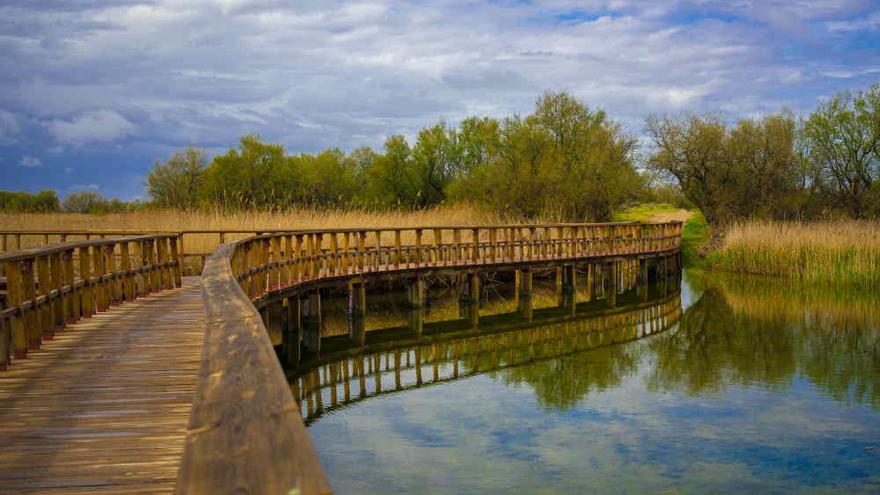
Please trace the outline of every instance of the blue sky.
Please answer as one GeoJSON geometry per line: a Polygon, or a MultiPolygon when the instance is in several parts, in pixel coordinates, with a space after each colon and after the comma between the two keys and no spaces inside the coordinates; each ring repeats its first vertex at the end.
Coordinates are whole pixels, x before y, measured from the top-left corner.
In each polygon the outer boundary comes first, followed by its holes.
{"type": "Polygon", "coordinates": [[[411,137],[421,127],[443,120],[453,123],[468,115],[504,115],[529,112],[537,95],[546,90],[568,90],[592,107],[601,107],[634,134],[641,134],[645,115],[686,112],[716,112],[731,120],[786,109],[803,114],[836,91],[864,89],[880,80],[880,3],[875,0],[698,0],[476,1],[454,0],[395,2],[243,0],[4,0],[0,12],[0,189],[29,190],[56,188],[61,194],[89,188],[108,196],[131,198],[144,196],[144,176],[154,162],[191,143],[217,153],[235,145],[243,133],[259,133],[265,140],[284,144],[289,152],[311,152],[334,146],[349,150],[365,144],[379,148],[387,135],[401,133],[411,137]]]}

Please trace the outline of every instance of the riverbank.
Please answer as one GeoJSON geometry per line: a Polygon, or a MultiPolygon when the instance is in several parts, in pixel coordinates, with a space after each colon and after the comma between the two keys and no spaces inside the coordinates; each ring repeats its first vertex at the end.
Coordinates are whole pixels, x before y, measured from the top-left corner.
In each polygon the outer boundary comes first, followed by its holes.
{"type": "Polygon", "coordinates": [[[725,232],[723,243],[706,257],[705,266],[715,271],[784,277],[798,283],[855,288],[870,288],[880,286],[880,223],[868,221],[840,220],[806,223],[770,221],[752,221],[731,225],[725,232]]]}

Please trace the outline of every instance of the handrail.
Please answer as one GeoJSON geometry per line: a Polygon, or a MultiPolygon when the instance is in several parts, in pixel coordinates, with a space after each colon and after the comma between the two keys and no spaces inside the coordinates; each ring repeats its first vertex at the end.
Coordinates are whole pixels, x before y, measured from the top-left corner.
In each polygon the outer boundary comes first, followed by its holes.
{"type": "Polygon", "coordinates": [[[107,310],[111,306],[157,291],[181,286],[181,280],[178,244],[179,234],[159,234],[84,241],[73,241],[0,254],[0,263],[5,268],[6,284],[6,307],[0,311],[0,370],[5,370],[10,362],[10,350],[15,359],[24,359],[29,349],[38,349],[43,340],[51,339],[55,332],[79,320],[107,310]]]}
{"type": "Polygon", "coordinates": [[[193,404],[177,486],[177,494],[259,493],[298,494],[306,495],[332,493],[312,445],[286,379],[259,314],[236,282],[230,262],[235,244],[222,245],[207,261],[202,277],[207,324],[197,391],[193,404]]]}

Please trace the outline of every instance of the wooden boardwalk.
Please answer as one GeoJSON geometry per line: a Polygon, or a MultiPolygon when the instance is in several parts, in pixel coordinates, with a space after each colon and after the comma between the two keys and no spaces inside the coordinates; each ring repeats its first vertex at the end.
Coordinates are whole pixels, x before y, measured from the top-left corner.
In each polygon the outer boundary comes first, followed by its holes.
{"type": "Polygon", "coordinates": [[[0,376],[0,493],[173,493],[199,370],[205,329],[205,317],[199,277],[185,278],[181,288],[160,292],[116,307],[66,328],[0,376]]]}

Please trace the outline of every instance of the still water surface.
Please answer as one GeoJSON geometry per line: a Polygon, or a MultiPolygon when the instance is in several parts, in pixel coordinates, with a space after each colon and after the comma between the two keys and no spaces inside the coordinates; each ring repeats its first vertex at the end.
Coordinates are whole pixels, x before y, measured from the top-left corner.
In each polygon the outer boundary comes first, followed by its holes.
{"type": "MultiPolygon", "coordinates": [[[[600,303],[578,305],[575,317],[536,296],[536,310],[531,323],[481,314],[479,335],[452,327],[432,330],[431,316],[425,316],[425,335],[459,332],[460,336],[432,348],[405,345],[413,337],[401,329],[398,351],[368,355],[365,366],[392,370],[365,381],[365,398],[359,399],[355,379],[344,406],[342,386],[335,387],[332,407],[327,389],[321,396],[323,409],[309,415],[309,432],[335,491],[340,494],[435,493],[724,493],[752,491],[758,493],[880,493],[880,302],[875,296],[842,292],[794,290],[774,281],[709,277],[693,273],[685,275],[680,292],[665,291],[619,299],[615,318],[600,303]],[[416,347],[420,349],[419,362],[429,362],[433,348],[435,364],[413,365],[416,347]]],[[[484,304],[489,313],[516,310],[502,288],[484,304]]],[[[435,321],[450,317],[441,301],[433,310],[435,321]]],[[[406,312],[385,312],[385,318],[407,322],[406,312]]],[[[393,338],[383,345],[393,348],[393,338]]]]}

